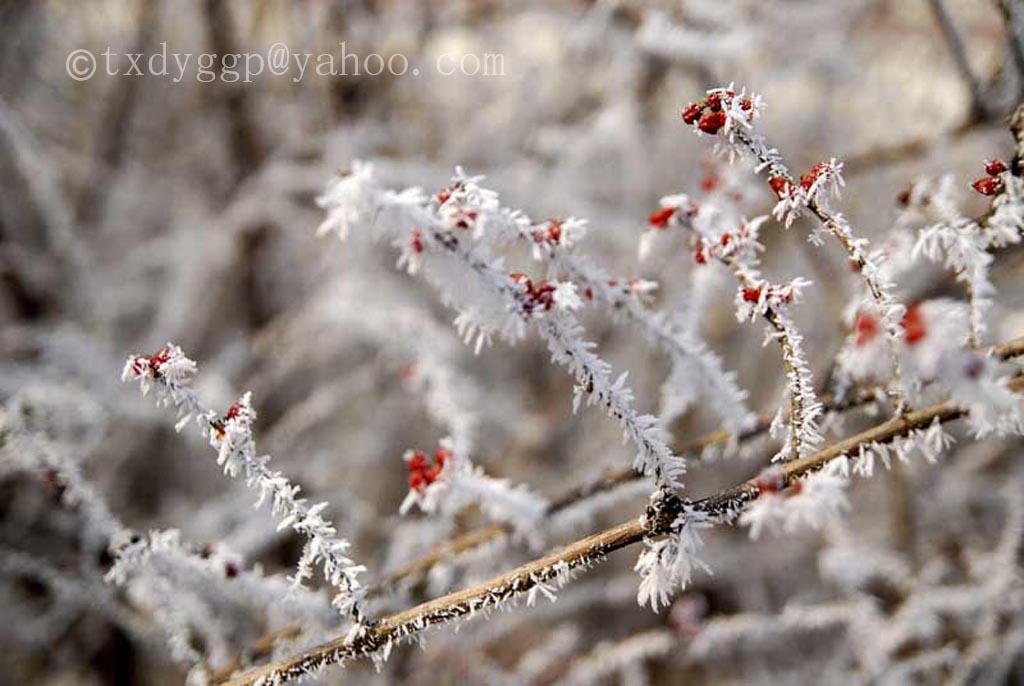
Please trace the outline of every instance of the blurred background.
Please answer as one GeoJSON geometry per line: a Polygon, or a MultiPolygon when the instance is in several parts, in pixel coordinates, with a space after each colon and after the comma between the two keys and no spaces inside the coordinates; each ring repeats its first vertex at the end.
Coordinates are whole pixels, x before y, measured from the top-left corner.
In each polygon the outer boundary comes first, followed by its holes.
{"type": "MultiPolygon", "coordinates": [[[[535,338],[514,349],[499,343],[476,356],[459,341],[431,289],[393,269],[394,250],[359,251],[313,235],[322,215],[314,200],[334,171],[366,158],[390,186],[440,188],[459,164],[534,218],[577,216],[591,221],[585,247],[614,273],[658,280],[656,307],[670,311],[692,303],[692,265],[685,248],[639,263],[636,243],[659,196],[698,190],[720,171],[707,143],[684,130],[678,110],[709,87],[735,82],[765,96],[764,132],[798,172],[834,155],[848,164],[842,209],[861,234],[881,242],[896,219],[898,193],[921,175],[955,174],[969,217],[985,211],[984,199],[968,190],[987,156],[1009,156],[1013,144],[1005,122],[1024,87],[1011,27],[1024,13],[1015,0],[790,0],[570,1],[0,0],[0,396],[76,460],[117,517],[133,530],[178,529],[189,542],[224,546],[246,567],[288,573],[301,545],[252,504],[242,484],[224,478],[200,436],[174,434],[172,418],[118,380],[124,357],[175,341],[200,365],[197,387],[219,408],[251,389],[262,450],[330,512],[374,580],[482,520],[475,511],[443,523],[397,513],[408,486],[401,456],[407,448],[432,449],[443,434],[405,373],[427,346],[456,371],[474,411],[476,463],[552,498],[632,458],[615,424],[594,410],[571,414],[572,385],[535,338]],[[280,42],[294,55],[314,54],[309,68],[230,82],[218,62],[204,83],[193,65],[183,74],[129,76],[129,55],[261,53],[280,42]],[[409,72],[321,77],[312,71],[318,54],[342,52],[406,58],[409,72]],[[466,56],[502,56],[491,74],[440,73],[466,56]],[[90,79],[71,78],[68,55],[84,48],[101,61],[90,79]]],[[[172,684],[185,679],[144,610],[101,580],[109,560],[84,544],[81,521],[39,476],[5,463],[0,480],[0,684],[172,684]]],[[[431,635],[425,652],[403,646],[379,674],[363,664],[326,676],[322,683],[555,683],[596,649],[673,623],[636,607],[632,552],[627,551],[568,589],[556,606],[505,615],[468,633],[431,635]],[[528,676],[522,661],[547,649],[555,655],[528,676]]],[[[951,470],[920,465],[857,484],[848,523],[859,545],[896,555],[912,571],[936,556],[954,567],[964,548],[994,546],[1005,506],[998,496],[1020,444],[999,440],[966,446],[951,470]]],[[[715,569],[686,596],[701,617],[777,612],[793,601],[818,603],[844,596],[842,586],[820,571],[821,534],[749,543],[743,530],[711,534],[706,557],[715,569]]],[[[689,656],[684,632],[668,629],[671,640],[654,658],[601,672],[594,683],[813,683],[814,665],[836,666],[849,649],[824,629],[799,656],[772,649],[689,656]]],[[[845,334],[841,310],[857,284],[839,251],[806,246],[806,227],[767,226],[767,273],[777,279],[805,275],[819,285],[796,314],[822,388],[845,334]]],[[[700,293],[702,333],[749,392],[751,409],[770,413],[783,390],[777,350],[761,347],[761,327],[736,324],[727,280],[700,293]]],[[[628,369],[640,409],[655,412],[668,363],[636,333],[599,313],[586,313],[588,335],[617,369],[628,369]]],[[[528,560],[538,552],[514,541],[444,568],[377,601],[379,612],[403,607],[528,560]]],[[[1019,254],[998,262],[990,343],[1024,334],[1019,254]]],[[[757,473],[763,461],[747,459],[692,470],[689,493],[702,495],[757,473]]],[[[634,491],[550,545],[639,514],[646,496],[634,491]]],[[[941,269],[921,267],[904,293],[961,295],[941,269]]],[[[678,446],[715,427],[714,417],[697,407],[672,428],[678,446]]],[[[751,215],[769,212],[773,200],[761,184],[742,181],[751,215]]],[[[269,626],[263,616],[226,634],[240,650],[269,626]]],[[[1006,683],[1024,683],[1019,652],[1010,655],[1006,683]]]]}

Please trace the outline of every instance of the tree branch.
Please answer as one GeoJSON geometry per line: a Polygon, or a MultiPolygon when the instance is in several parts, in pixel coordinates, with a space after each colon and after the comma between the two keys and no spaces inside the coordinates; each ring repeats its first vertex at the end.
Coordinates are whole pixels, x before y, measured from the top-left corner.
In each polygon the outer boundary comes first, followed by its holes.
{"type": "Polygon", "coordinates": [[[958,70],[968,89],[971,101],[970,106],[972,120],[983,118],[987,110],[985,105],[982,85],[971,68],[963,41],[950,16],[942,0],[929,0],[932,11],[939,25],[958,70]]]}
{"type": "MultiPolygon", "coordinates": [[[[612,552],[651,537],[666,534],[683,508],[717,517],[733,518],[758,495],[757,476],[732,488],[693,502],[670,498],[660,516],[654,521],[639,517],[572,543],[552,553],[478,585],[448,594],[385,618],[353,637],[341,637],[280,661],[254,668],[225,682],[223,686],[261,686],[286,682],[328,666],[367,656],[434,626],[446,624],[507,604],[540,585],[565,583],[574,572],[589,568],[612,552]]],[[[781,465],[780,474],[786,483],[791,483],[844,455],[855,455],[861,444],[885,443],[931,425],[934,421],[947,422],[963,417],[966,412],[948,401],[897,416],[813,454],[781,465]]],[[[1019,338],[991,349],[996,358],[1006,359],[1024,354],[1024,338],[1019,338]]],[[[1024,389],[1024,377],[1017,376],[1010,382],[1013,391],[1024,389]]]]}

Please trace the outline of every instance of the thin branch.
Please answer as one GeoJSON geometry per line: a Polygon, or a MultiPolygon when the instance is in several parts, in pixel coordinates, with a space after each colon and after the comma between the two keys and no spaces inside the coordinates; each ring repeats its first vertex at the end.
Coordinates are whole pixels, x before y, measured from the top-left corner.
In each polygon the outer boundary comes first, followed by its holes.
{"type": "Polygon", "coordinates": [[[961,77],[964,81],[968,88],[971,100],[970,107],[970,115],[973,120],[983,118],[987,109],[985,103],[982,85],[974,73],[970,65],[962,38],[942,0],[929,0],[932,11],[939,25],[961,77]]]}
{"type": "Polygon", "coordinates": [[[1018,0],[997,0],[997,5],[1003,16],[1006,26],[1008,48],[1017,71],[1018,77],[1018,98],[1024,98],[1024,9],[1018,0]]]}
{"type": "MultiPolygon", "coordinates": [[[[570,544],[552,553],[478,585],[451,593],[382,619],[353,638],[341,637],[280,661],[255,668],[225,682],[223,686],[260,686],[283,683],[317,671],[324,667],[371,655],[380,650],[388,650],[396,642],[419,634],[431,627],[450,623],[506,604],[548,582],[565,582],[574,571],[581,571],[604,559],[611,552],[669,532],[675,519],[684,511],[705,513],[712,517],[730,520],[758,496],[758,476],[732,488],[693,502],[686,502],[669,495],[657,519],[635,518],[570,544]]],[[[780,465],[780,475],[785,483],[791,483],[844,455],[854,456],[861,445],[888,442],[939,422],[948,422],[965,416],[966,411],[948,401],[900,415],[806,457],[780,465]]],[[[994,348],[994,355],[1003,359],[1024,355],[1024,337],[994,348]]],[[[1017,376],[1008,386],[1013,391],[1024,389],[1024,377],[1017,376]]]]}
{"type": "Polygon", "coordinates": [[[1011,165],[1011,173],[1017,176],[1024,176],[1024,104],[1020,104],[1016,109],[1010,118],[1010,129],[1015,141],[1013,158],[1011,165]]]}

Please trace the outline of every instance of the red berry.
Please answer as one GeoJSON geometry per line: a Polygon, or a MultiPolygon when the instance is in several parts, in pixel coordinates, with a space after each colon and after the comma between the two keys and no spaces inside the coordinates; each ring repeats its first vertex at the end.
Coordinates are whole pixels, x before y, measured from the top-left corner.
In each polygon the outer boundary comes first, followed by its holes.
{"type": "Polygon", "coordinates": [[[782,490],[785,486],[785,480],[781,471],[777,468],[770,468],[761,472],[758,476],[755,483],[759,493],[776,493],[782,490]]]}
{"type": "Polygon", "coordinates": [[[787,191],[789,184],[788,180],[784,177],[780,176],[772,176],[768,178],[768,183],[771,189],[780,200],[788,194],[787,191]]]}
{"type": "Polygon", "coordinates": [[[409,481],[409,488],[412,490],[421,491],[426,484],[426,479],[423,472],[420,471],[410,472],[409,481]]]}
{"type": "Polygon", "coordinates": [[[743,288],[742,295],[744,301],[750,303],[755,303],[759,302],[762,293],[761,288],[743,288]]]}
{"type": "Polygon", "coordinates": [[[710,193],[718,187],[720,180],[716,174],[711,173],[702,177],[700,184],[701,190],[706,193],[710,193]]]}
{"type": "Polygon", "coordinates": [[[735,96],[734,90],[726,90],[724,91],[715,91],[707,96],[706,101],[709,108],[716,112],[722,109],[723,99],[728,98],[730,99],[735,96]]]}
{"type": "Polygon", "coordinates": [[[149,365],[154,375],[159,377],[159,367],[170,359],[170,350],[166,346],[161,348],[158,352],[148,358],[149,365]]]}
{"type": "Polygon", "coordinates": [[[445,463],[451,456],[451,451],[445,448],[438,448],[435,452],[434,458],[436,463],[438,467],[443,467],[445,463]]]}
{"type": "Polygon", "coordinates": [[[421,470],[427,467],[427,457],[422,451],[414,451],[407,463],[407,468],[411,471],[421,470]]]}
{"type": "Polygon", "coordinates": [[[700,103],[690,103],[686,108],[682,110],[681,115],[684,122],[688,125],[692,125],[699,118],[703,108],[700,103]]]}
{"type": "Polygon", "coordinates": [[[560,242],[562,231],[562,226],[563,222],[560,220],[550,220],[548,228],[548,236],[552,243],[556,244],[560,242]]]}
{"type": "Polygon", "coordinates": [[[740,103],[741,109],[745,111],[750,111],[753,107],[753,101],[749,98],[744,98],[740,103]]]}
{"type": "Polygon", "coordinates": [[[720,240],[721,240],[721,244],[724,248],[726,246],[730,243],[731,239],[731,238],[730,234],[726,233],[724,234],[723,234],[720,240]]]}
{"type": "Polygon", "coordinates": [[[996,176],[1008,170],[1006,165],[1002,160],[995,158],[986,160],[985,165],[985,172],[990,176],[996,176]]]}
{"type": "Polygon", "coordinates": [[[802,175],[799,182],[801,186],[805,191],[809,191],[814,184],[817,180],[818,176],[812,173],[809,173],[802,175]]]}
{"type": "Polygon", "coordinates": [[[697,249],[694,253],[694,259],[697,264],[706,264],[706,256],[704,251],[701,247],[701,249],[697,249]]]}
{"type": "Polygon", "coordinates": [[[864,313],[859,313],[854,324],[854,329],[857,334],[856,343],[857,346],[862,346],[872,341],[877,335],[879,331],[878,321],[872,315],[864,313]]]}
{"type": "Polygon", "coordinates": [[[897,196],[897,202],[899,206],[904,207],[909,206],[911,198],[911,188],[906,188],[900,192],[897,196]]]}
{"type": "Polygon", "coordinates": [[[727,118],[725,113],[721,111],[707,113],[701,117],[698,123],[698,128],[705,133],[712,135],[717,134],[720,129],[726,124],[727,118]]]}
{"type": "Polygon", "coordinates": [[[669,222],[675,212],[675,208],[671,207],[666,207],[655,211],[649,216],[649,224],[654,227],[659,229],[663,229],[667,228],[669,222]]]}
{"type": "Polygon", "coordinates": [[[809,191],[814,184],[826,170],[826,163],[818,163],[811,168],[807,173],[801,176],[800,180],[800,184],[805,190],[809,191]]]}
{"type": "Polygon", "coordinates": [[[905,340],[908,345],[915,345],[926,337],[927,331],[920,307],[916,304],[908,308],[903,318],[902,322],[905,332],[905,340]]]}
{"type": "Polygon", "coordinates": [[[984,177],[974,182],[972,186],[976,192],[986,196],[995,196],[1003,190],[1003,185],[1002,180],[998,177],[984,177]]]}
{"type": "Polygon", "coordinates": [[[585,288],[584,293],[585,298],[589,301],[593,301],[594,294],[593,289],[589,286],[585,288]]]}

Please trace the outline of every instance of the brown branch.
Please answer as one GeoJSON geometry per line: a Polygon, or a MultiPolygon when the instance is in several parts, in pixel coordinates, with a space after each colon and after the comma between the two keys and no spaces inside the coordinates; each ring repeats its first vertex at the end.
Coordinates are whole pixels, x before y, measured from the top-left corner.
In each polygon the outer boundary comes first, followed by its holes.
{"type": "MultiPolygon", "coordinates": [[[[1010,119],[1010,129],[1014,139],[1014,152],[1011,165],[1011,172],[1016,176],[1024,176],[1024,104],[1020,104],[1015,110],[1010,119]]],[[[1024,79],[1024,74],[1022,74],[1022,79],[1024,79]]]]}
{"type": "MultiPolygon", "coordinates": [[[[132,118],[142,98],[143,79],[125,76],[116,80],[105,103],[98,129],[93,136],[96,148],[97,159],[90,173],[88,186],[83,190],[76,211],[80,225],[90,225],[102,220],[109,194],[114,185],[113,181],[128,152],[132,118]]],[[[142,0],[138,5],[136,21],[136,33],[129,53],[144,53],[153,45],[155,36],[159,28],[160,0],[142,0]]]]}
{"type": "Polygon", "coordinates": [[[970,95],[971,117],[976,119],[984,116],[986,109],[982,84],[974,73],[970,65],[962,38],[942,0],[929,0],[932,12],[941,30],[957,69],[966,85],[970,95]]]}
{"type": "MultiPolygon", "coordinates": [[[[481,584],[451,593],[382,619],[352,639],[341,637],[280,661],[254,668],[225,682],[223,686],[251,686],[289,681],[328,666],[367,656],[398,641],[423,632],[430,627],[449,623],[506,604],[541,584],[567,578],[571,572],[588,568],[612,552],[650,537],[668,534],[676,517],[685,510],[704,512],[712,517],[731,519],[758,496],[757,476],[730,489],[690,503],[671,496],[656,519],[636,518],[570,544],[556,551],[481,584]]],[[[964,410],[947,401],[900,415],[806,457],[783,464],[779,470],[787,484],[821,468],[829,462],[844,455],[856,457],[858,449],[864,444],[885,443],[931,425],[934,421],[947,422],[965,416],[964,410]]],[[[1024,337],[993,348],[992,353],[1003,360],[1024,354],[1024,337]]],[[[1024,376],[1010,381],[1010,388],[1016,392],[1024,388],[1024,376]]]]}
{"type": "MultiPolygon", "coordinates": [[[[227,116],[229,152],[232,160],[234,179],[237,184],[257,169],[266,156],[266,144],[258,123],[255,103],[244,83],[225,83],[222,78],[219,93],[227,116]]],[[[240,54],[230,4],[221,0],[205,0],[202,5],[212,52],[219,56],[221,69],[225,69],[226,56],[240,54]]]]}
{"type": "Polygon", "coordinates": [[[996,0],[997,5],[1004,19],[1006,25],[1008,49],[1018,74],[1018,98],[1024,98],[1024,10],[1018,0],[996,0]]]}
{"type": "Polygon", "coordinates": [[[611,552],[642,540],[649,533],[645,523],[638,517],[620,525],[580,540],[544,557],[521,566],[488,582],[443,596],[381,620],[350,641],[342,637],[281,661],[253,669],[225,682],[223,686],[254,686],[258,683],[277,683],[291,680],[326,666],[369,655],[396,641],[422,632],[432,626],[449,623],[477,612],[495,608],[519,596],[542,583],[547,583],[569,572],[592,566],[611,552]]]}

